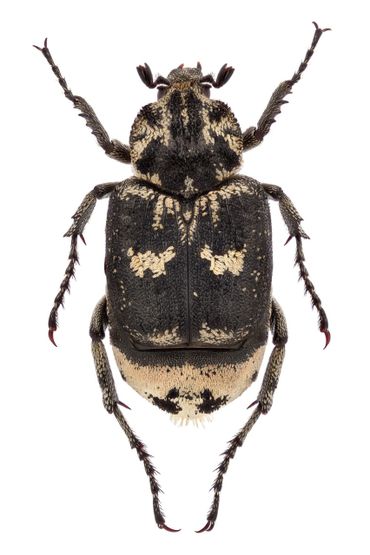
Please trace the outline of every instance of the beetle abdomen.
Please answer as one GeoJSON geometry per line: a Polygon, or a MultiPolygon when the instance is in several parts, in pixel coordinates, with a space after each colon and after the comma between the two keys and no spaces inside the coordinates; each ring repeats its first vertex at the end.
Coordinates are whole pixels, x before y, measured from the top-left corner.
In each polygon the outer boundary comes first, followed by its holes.
{"type": "Polygon", "coordinates": [[[257,377],[264,353],[266,339],[261,346],[252,348],[248,341],[239,350],[208,350],[204,349],[137,351],[129,341],[124,342],[120,348],[113,345],[113,350],[117,364],[125,381],[141,395],[158,407],[170,413],[173,418],[183,423],[193,420],[200,420],[236,398],[247,389],[257,377]]]}
{"type": "MultiPolygon", "coordinates": [[[[238,374],[230,391],[223,396],[225,402],[238,395],[246,388],[259,367],[268,332],[272,264],[270,218],[266,197],[262,188],[254,179],[238,176],[227,181],[217,189],[188,200],[162,193],[148,183],[132,178],[122,183],[111,196],[108,215],[106,265],[107,269],[109,319],[112,341],[118,363],[124,376],[132,386],[146,396],[155,398],[153,391],[149,392],[148,367],[166,372],[170,368],[187,376],[186,380],[194,381],[201,368],[217,368],[217,350],[223,356],[218,371],[224,389],[230,372],[238,374]],[[148,385],[133,384],[133,375],[148,385]],[[165,364],[160,354],[166,350],[165,364]],[[225,356],[230,358],[228,365],[225,356]]],[[[205,381],[201,380],[198,394],[207,396],[205,381]]],[[[162,402],[161,408],[176,410],[171,403],[162,402]]],[[[206,408],[219,408],[215,402],[206,402],[206,408]]]]}

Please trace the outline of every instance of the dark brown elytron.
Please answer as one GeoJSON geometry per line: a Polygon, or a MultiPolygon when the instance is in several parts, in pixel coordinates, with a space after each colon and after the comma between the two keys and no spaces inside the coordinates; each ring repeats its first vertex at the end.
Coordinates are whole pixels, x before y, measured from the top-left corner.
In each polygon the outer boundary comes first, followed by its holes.
{"type": "Polygon", "coordinates": [[[212,529],[216,521],[223,478],[231,459],[260,415],[269,412],[283,362],[287,331],[284,314],[271,292],[272,266],[272,247],[269,199],[277,200],[290,237],[296,240],[296,265],[319,316],[319,326],[329,343],[328,321],[306,269],[301,240],[307,237],[300,225],[302,219],[292,203],[280,187],[259,182],[252,178],[238,174],[244,152],[260,144],[272,125],[294,84],[298,82],[323,31],[316,24],[312,43],[296,73],[277,87],[257,125],[242,132],[234,115],[225,103],[210,98],[210,89],[222,87],[235,71],[224,64],[215,79],[211,74],[203,75],[200,64],[195,68],[177,67],[166,76],[154,79],[148,64],[137,68],[140,77],[147,87],[157,89],[158,100],[143,107],[133,123],[128,146],[110,138],[90,106],[83,98],[73,94],[52,58],[46,40],[41,51],[51,66],[67,98],[72,101],[109,157],[124,163],[131,163],[134,176],[121,182],[97,185],[83,200],[66,235],[71,238],[69,263],[49,318],[49,336],[53,344],[58,312],[78,260],[77,244],[99,198],[110,196],[107,221],[105,269],[107,282],[106,293],[94,310],[90,330],[94,360],[106,410],[113,413],[142,461],[150,481],[156,522],[160,528],[173,531],[166,523],[159,501],[160,490],[155,471],[146,448],[129,426],[119,406],[127,406],[118,399],[103,340],[107,326],[116,361],[124,380],[149,401],[175,418],[185,422],[201,419],[242,394],[257,377],[270,330],[274,344],[252,414],[246,424],[229,443],[213,484],[214,498],[203,531],[212,529]]]}

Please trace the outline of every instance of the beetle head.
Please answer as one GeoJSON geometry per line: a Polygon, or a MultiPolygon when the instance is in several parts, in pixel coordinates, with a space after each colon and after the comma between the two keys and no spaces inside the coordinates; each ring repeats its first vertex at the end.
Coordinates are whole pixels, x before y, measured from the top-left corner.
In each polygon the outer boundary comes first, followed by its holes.
{"type": "Polygon", "coordinates": [[[186,67],[182,64],[170,72],[167,77],[158,76],[154,81],[152,71],[146,62],[143,66],[137,66],[138,74],[146,86],[150,88],[157,88],[158,92],[158,99],[162,98],[169,88],[180,85],[193,85],[198,84],[203,93],[208,97],[210,96],[210,87],[218,88],[222,87],[231,77],[235,69],[224,64],[219,71],[216,80],[211,74],[203,75],[201,65],[198,61],[196,68],[190,68],[186,67]]]}

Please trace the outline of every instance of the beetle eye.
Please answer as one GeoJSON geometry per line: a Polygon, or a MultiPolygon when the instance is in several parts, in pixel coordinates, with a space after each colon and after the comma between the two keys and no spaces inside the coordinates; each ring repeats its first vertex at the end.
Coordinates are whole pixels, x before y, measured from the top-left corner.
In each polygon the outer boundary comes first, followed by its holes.
{"type": "Polygon", "coordinates": [[[157,98],[158,100],[162,98],[164,95],[168,87],[166,86],[158,86],[157,89],[157,98]]]}
{"type": "Polygon", "coordinates": [[[207,98],[210,98],[210,91],[211,85],[207,84],[202,84],[202,91],[207,98]]]}

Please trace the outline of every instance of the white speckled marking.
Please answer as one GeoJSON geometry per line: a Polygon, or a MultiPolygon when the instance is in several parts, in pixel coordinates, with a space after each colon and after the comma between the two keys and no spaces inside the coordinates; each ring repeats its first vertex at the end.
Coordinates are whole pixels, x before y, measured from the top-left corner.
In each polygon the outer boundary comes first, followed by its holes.
{"type": "Polygon", "coordinates": [[[175,250],[173,246],[170,246],[163,252],[156,254],[151,251],[147,251],[143,253],[139,252],[135,254],[132,247],[128,248],[127,255],[131,258],[130,267],[131,269],[137,277],[143,278],[146,270],[152,271],[153,278],[155,278],[166,274],[165,264],[175,257],[175,250]]]}
{"type": "Polygon", "coordinates": [[[200,253],[200,257],[209,261],[210,263],[210,271],[217,275],[222,275],[228,271],[234,275],[238,275],[242,272],[246,250],[245,246],[239,251],[232,249],[228,250],[224,255],[215,255],[209,246],[206,243],[200,253]]]}

